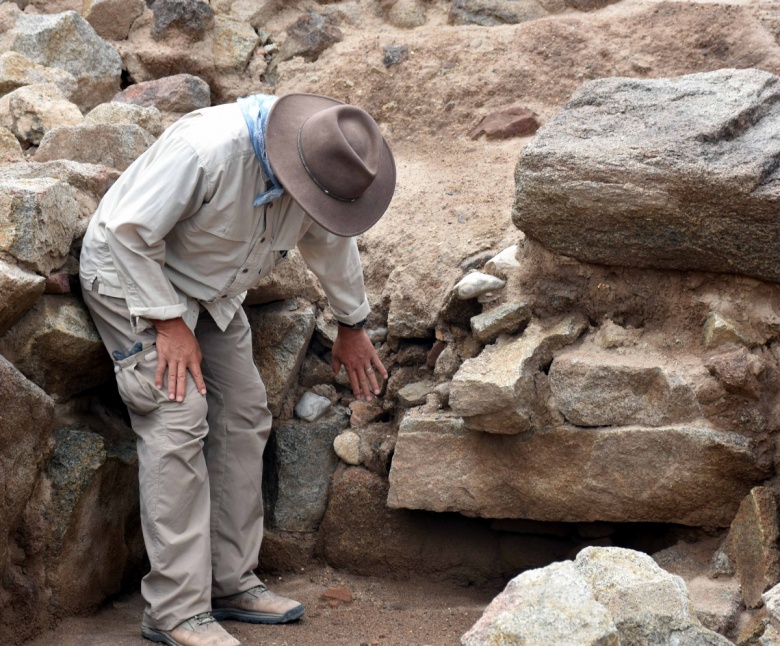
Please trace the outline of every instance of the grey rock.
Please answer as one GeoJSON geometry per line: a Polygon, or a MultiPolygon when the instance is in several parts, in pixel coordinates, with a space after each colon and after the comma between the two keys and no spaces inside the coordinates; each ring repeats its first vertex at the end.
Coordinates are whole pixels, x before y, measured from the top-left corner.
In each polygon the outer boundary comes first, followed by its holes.
{"type": "Polygon", "coordinates": [[[401,423],[389,478],[388,505],[393,508],[424,509],[437,512],[454,511],[473,516],[572,522],[669,522],[697,526],[728,526],[748,489],[764,478],[767,470],[756,465],[755,445],[745,437],[692,425],[652,428],[633,427],[588,429],[564,426],[511,437],[468,430],[461,419],[442,413],[434,414],[412,409],[401,423]]]}
{"type": "Polygon", "coordinates": [[[494,341],[502,334],[515,334],[522,331],[531,319],[531,309],[527,303],[507,302],[470,319],[470,323],[473,334],[480,343],[487,344],[494,341]]]}
{"type": "Polygon", "coordinates": [[[54,67],[47,67],[34,62],[16,51],[6,51],[0,55],[0,94],[6,94],[21,87],[31,85],[52,84],[57,86],[66,98],[70,100],[76,91],[78,86],[75,77],[67,71],[54,67]]]}
{"type": "Polygon", "coordinates": [[[215,20],[213,10],[205,0],[155,0],[151,7],[154,14],[154,18],[151,32],[153,37],[158,40],[162,39],[167,36],[170,31],[174,30],[183,34],[195,41],[203,39],[209,30],[213,28],[215,20]]]}
{"type": "Polygon", "coordinates": [[[451,379],[457,372],[460,367],[461,361],[454,347],[450,344],[440,353],[436,360],[434,368],[434,376],[438,379],[451,379]]]}
{"type": "Polygon", "coordinates": [[[84,121],[80,109],[68,100],[56,85],[31,85],[22,87],[11,92],[0,98],[0,125],[10,130],[20,140],[35,145],[39,144],[46,133],[55,127],[77,125],[84,121]]]}
{"type": "Polygon", "coordinates": [[[247,67],[259,43],[260,39],[252,26],[245,22],[217,15],[214,30],[214,43],[213,47],[214,61],[217,70],[238,73],[242,73],[247,67]]]}
{"type": "Polygon", "coordinates": [[[254,288],[247,293],[246,304],[262,304],[299,297],[311,302],[325,300],[325,295],[313,273],[309,270],[296,248],[289,251],[285,260],[276,266],[273,272],[266,277],[254,288]]]}
{"type": "Polygon", "coordinates": [[[138,125],[155,137],[159,137],[163,130],[160,112],[157,108],[152,106],[146,107],[128,103],[111,102],[98,105],[84,117],[85,122],[91,124],[118,125],[138,125]]]}
{"type": "Polygon", "coordinates": [[[702,365],[684,366],[672,364],[659,355],[639,352],[623,353],[568,350],[560,353],[553,361],[549,371],[549,383],[556,404],[567,421],[577,426],[625,426],[629,425],[658,426],[693,421],[703,415],[692,384],[708,374],[702,365]]]}
{"type": "Polygon", "coordinates": [[[424,404],[428,395],[434,391],[435,384],[431,382],[416,382],[408,384],[399,389],[397,393],[397,397],[400,405],[406,407],[418,406],[424,404]]]}
{"type": "Polygon", "coordinates": [[[5,178],[0,175],[0,251],[10,254],[20,266],[45,276],[62,265],[70,249],[79,220],[79,208],[73,189],[63,181],[49,178],[31,179],[19,179],[5,178]]]}
{"type": "Polygon", "coordinates": [[[471,272],[458,282],[455,287],[455,291],[458,297],[464,300],[478,297],[503,288],[506,283],[504,280],[481,272],[471,272]]]}
{"type": "Polygon", "coordinates": [[[772,587],[762,594],[762,601],[763,601],[770,619],[774,621],[775,623],[780,622],[780,584],[779,584],[772,587]]]}
{"type": "Polygon", "coordinates": [[[276,494],[271,507],[270,521],[274,528],[286,531],[313,531],[318,528],[326,509],[331,478],[339,460],[333,449],[334,440],[348,424],[348,417],[342,408],[313,423],[292,420],[279,425],[274,429],[271,466],[269,474],[271,482],[270,491],[276,494]]]}
{"type": "Polygon", "coordinates": [[[154,143],[155,137],[142,127],[134,124],[90,124],[69,127],[58,127],[48,132],[43,138],[36,154],[36,161],[50,161],[60,159],[68,159],[84,163],[101,164],[123,171],[131,164],[148,148],[154,143]]]}
{"type": "Polygon", "coordinates": [[[549,363],[556,352],[575,341],[587,328],[587,322],[581,314],[542,322],[535,321],[528,326],[522,336],[487,346],[476,358],[465,360],[451,381],[450,404],[454,412],[462,416],[470,428],[501,434],[514,434],[555,423],[556,419],[549,419],[542,381],[547,378],[541,374],[541,368],[549,363]]]}
{"type": "Polygon", "coordinates": [[[298,56],[309,62],[316,61],[323,52],[337,42],[341,41],[343,37],[341,30],[333,25],[321,15],[313,12],[301,16],[287,28],[287,37],[280,47],[268,68],[270,73],[274,72],[279,63],[298,56]]]}
{"type": "Polygon", "coordinates": [[[231,3],[230,10],[230,15],[239,20],[249,24],[257,31],[261,31],[269,20],[279,8],[279,0],[237,0],[231,3]]]}
{"type": "Polygon", "coordinates": [[[112,40],[122,40],[127,38],[131,27],[135,20],[140,17],[146,7],[144,0],[85,0],[82,12],[84,17],[90,24],[101,38],[112,40]]]}
{"type": "Polygon", "coordinates": [[[484,646],[488,644],[527,644],[537,646],[557,646],[564,643],[574,646],[616,646],[620,643],[616,626],[605,606],[595,600],[588,584],[571,560],[523,573],[511,580],[502,593],[492,601],[476,624],[461,638],[462,646],[484,646]]]}
{"type": "Polygon", "coordinates": [[[47,67],[57,67],[75,76],[78,88],[72,99],[84,112],[100,103],[108,100],[119,90],[122,62],[116,49],[98,36],[88,22],[73,10],[51,15],[19,14],[13,32],[13,39],[10,49],[19,52],[31,60],[47,67]]]}
{"type": "Polygon", "coordinates": [[[547,12],[540,3],[535,0],[453,0],[448,17],[449,22],[456,25],[473,24],[484,26],[494,26],[502,24],[515,24],[547,16],[547,12]]]}
{"type": "Polygon", "coordinates": [[[113,97],[112,101],[130,103],[147,107],[155,107],[162,112],[168,112],[178,114],[184,114],[211,105],[211,91],[208,83],[196,76],[189,74],[178,74],[154,80],[138,83],[127,88],[113,97]]]}
{"type": "Polygon", "coordinates": [[[770,242],[780,236],[780,224],[774,216],[778,191],[776,159],[780,152],[780,78],[762,70],[722,70],[668,79],[604,79],[587,82],[522,151],[516,170],[516,198],[512,217],[517,226],[551,250],[586,262],[610,265],[734,273],[776,282],[780,279],[780,265],[777,246],[770,242]]]}
{"type": "Polygon", "coordinates": [[[404,45],[385,45],[383,48],[383,63],[387,68],[405,61],[408,56],[408,47],[404,45]]]}
{"type": "Polygon", "coordinates": [[[759,637],[758,642],[759,646],[780,646],[780,632],[771,624],[766,626],[764,633],[759,637]]]}
{"type": "Polygon", "coordinates": [[[45,295],[36,304],[13,328],[0,339],[0,350],[29,379],[58,400],[65,400],[94,386],[111,381],[113,377],[113,367],[86,308],[79,300],[72,296],[55,296],[45,295]]]}
{"type": "Polygon", "coordinates": [[[295,414],[298,418],[308,422],[314,422],[325,414],[331,407],[331,403],[329,399],[306,390],[297,402],[294,410],[295,414]]]}
{"type": "Polygon", "coordinates": [[[575,9],[582,11],[591,11],[603,8],[618,1],[619,0],[564,0],[566,5],[575,9]]]}
{"type": "Polygon", "coordinates": [[[46,280],[41,276],[22,270],[16,266],[0,260],[0,337],[14,325],[38,300],[43,294],[46,280]]]}
{"type": "Polygon", "coordinates": [[[247,311],[253,335],[253,348],[254,358],[266,387],[269,407],[274,416],[278,416],[285,398],[296,379],[313,333],[315,322],[315,308],[308,304],[294,311],[290,310],[287,302],[262,306],[252,306],[247,311]]]}

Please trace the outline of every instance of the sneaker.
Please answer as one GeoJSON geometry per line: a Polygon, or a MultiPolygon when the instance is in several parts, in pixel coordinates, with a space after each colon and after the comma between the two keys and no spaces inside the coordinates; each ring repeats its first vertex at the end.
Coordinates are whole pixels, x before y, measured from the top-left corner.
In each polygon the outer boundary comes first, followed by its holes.
{"type": "Polygon", "coordinates": [[[170,631],[164,631],[142,625],[141,632],[145,639],[170,646],[242,646],[242,644],[221,627],[211,613],[202,613],[186,620],[170,631]]]}
{"type": "Polygon", "coordinates": [[[219,620],[230,619],[244,622],[269,624],[284,623],[299,619],[304,613],[304,606],[298,602],[271,592],[265,585],[260,584],[244,592],[221,598],[212,599],[212,615],[219,620]]]}

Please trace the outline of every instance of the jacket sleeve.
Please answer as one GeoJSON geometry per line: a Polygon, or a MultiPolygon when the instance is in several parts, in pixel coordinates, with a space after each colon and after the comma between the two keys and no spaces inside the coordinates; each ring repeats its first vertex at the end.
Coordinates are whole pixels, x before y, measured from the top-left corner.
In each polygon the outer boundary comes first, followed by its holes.
{"type": "Polygon", "coordinates": [[[182,316],[186,309],[163,271],[165,260],[165,236],[181,220],[193,215],[203,203],[208,193],[208,177],[195,150],[182,139],[169,139],[145,168],[134,180],[132,185],[111,214],[106,227],[107,241],[123,290],[135,326],[138,318],[166,320],[182,316]]]}
{"type": "Polygon", "coordinates": [[[329,232],[319,225],[313,222],[298,242],[298,248],[305,262],[319,280],[326,295],[335,318],[344,324],[354,324],[366,318],[371,310],[365,292],[363,272],[356,239],[341,237],[329,232]]]}

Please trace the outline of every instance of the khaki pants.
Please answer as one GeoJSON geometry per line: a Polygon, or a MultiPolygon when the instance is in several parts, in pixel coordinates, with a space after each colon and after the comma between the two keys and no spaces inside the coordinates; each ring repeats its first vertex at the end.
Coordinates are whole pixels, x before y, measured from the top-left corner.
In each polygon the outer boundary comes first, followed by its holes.
{"type": "Polygon", "coordinates": [[[271,420],[264,386],[252,359],[250,327],[242,308],[223,333],[207,312],[202,314],[194,331],[203,355],[202,369],[208,392],[204,398],[196,390],[190,374],[184,403],[167,400],[167,386],[161,391],[153,386],[156,366],[155,329],[135,335],[131,332],[130,317],[124,300],[101,295],[94,291],[83,294],[107,350],[125,352],[139,340],[144,350],[121,361],[115,361],[118,389],[130,412],[132,425],[137,437],[142,529],[152,571],[142,581],[142,593],[147,604],[143,624],[168,631],[189,617],[211,609],[211,598],[242,592],[260,583],[252,571],[257,565],[263,532],[262,481],[262,454],[270,432],[271,420]]]}

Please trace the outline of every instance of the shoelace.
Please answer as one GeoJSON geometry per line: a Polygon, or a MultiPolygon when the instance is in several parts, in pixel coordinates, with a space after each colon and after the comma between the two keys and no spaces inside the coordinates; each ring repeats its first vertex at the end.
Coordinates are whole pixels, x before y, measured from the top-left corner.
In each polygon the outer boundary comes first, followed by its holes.
{"type": "Polygon", "coordinates": [[[262,583],[250,588],[247,592],[257,597],[268,591],[267,587],[262,583]]]}
{"type": "Polygon", "coordinates": [[[191,619],[199,623],[197,624],[201,626],[205,624],[211,623],[215,621],[214,617],[212,616],[210,612],[206,612],[195,616],[191,619]]]}

